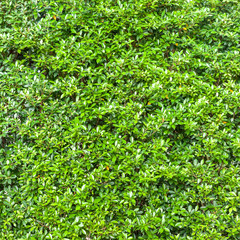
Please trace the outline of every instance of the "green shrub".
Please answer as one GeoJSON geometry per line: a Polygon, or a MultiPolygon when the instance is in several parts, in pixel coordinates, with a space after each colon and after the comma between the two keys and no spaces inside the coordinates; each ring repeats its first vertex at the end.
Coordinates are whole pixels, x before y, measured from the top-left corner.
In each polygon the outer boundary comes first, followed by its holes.
{"type": "Polygon", "coordinates": [[[39,0],[1,0],[0,5],[0,78],[0,233],[1,239],[155,239],[240,239],[240,88],[240,53],[240,4],[238,0],[85,0],[39,0]]]}

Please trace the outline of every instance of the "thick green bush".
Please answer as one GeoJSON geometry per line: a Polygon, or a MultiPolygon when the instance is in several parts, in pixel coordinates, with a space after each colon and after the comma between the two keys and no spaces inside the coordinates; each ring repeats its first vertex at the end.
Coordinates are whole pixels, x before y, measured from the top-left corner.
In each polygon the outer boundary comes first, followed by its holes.
{"type": "Polygon", "coordinates": [[[0,238],[17,240],[64,239],[194,239],[199,240],[214,239],[240,239],[240,53],[240,4],[238,0],[60,0],[1,0],[0,5],[0,199],[0,238]]]}

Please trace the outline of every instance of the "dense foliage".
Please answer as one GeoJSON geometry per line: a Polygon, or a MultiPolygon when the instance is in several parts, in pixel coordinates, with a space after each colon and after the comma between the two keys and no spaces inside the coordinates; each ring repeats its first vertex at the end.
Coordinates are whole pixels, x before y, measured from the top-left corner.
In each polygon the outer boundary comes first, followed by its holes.
{"type": "Polygon", "coordinates": [[[199,240],[214,239],[240,239],[240,84],[240,4],[238,0],[72,0],[1,0],[0,5],[0,197],[0,239],[7,239],[152,239],[195,239],[199,240]]]}

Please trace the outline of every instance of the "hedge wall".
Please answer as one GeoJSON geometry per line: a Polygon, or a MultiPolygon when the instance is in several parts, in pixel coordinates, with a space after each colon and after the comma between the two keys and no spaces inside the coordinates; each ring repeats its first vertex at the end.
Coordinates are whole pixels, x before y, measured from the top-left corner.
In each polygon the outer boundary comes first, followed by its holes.
{"type": "Polygon", "coordinates": [[[214,239],[240,239],[240,84],[240,4],[237,0],[59,0],[1,0],[0,5],[0,199],[0,238],[17,240],[64,239],[164,239],[194,239],[199,240],[214,239]]]}

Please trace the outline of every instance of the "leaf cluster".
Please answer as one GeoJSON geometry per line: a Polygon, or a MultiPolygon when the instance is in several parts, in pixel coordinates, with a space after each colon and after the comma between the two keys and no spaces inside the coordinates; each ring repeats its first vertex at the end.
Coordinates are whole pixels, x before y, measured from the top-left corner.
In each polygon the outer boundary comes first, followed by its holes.
{"type": "Polygon", "coordinates": [[[82,0],[38,0],[1,0],[0,6],[0,239],[7,239],[168,239],[196,240],[217,239],[240,239],[240,117],[240,53],[240,3],[236,0],[82,0]]]}

